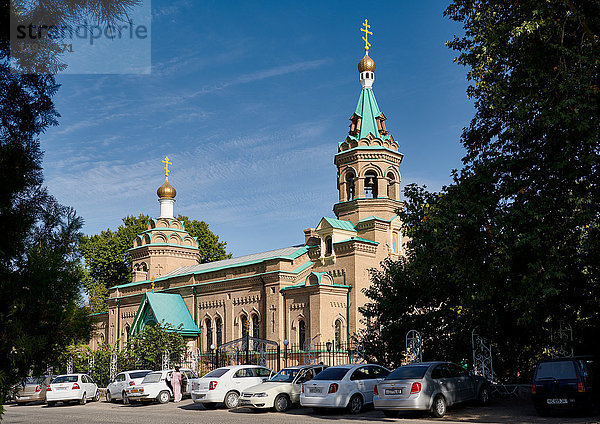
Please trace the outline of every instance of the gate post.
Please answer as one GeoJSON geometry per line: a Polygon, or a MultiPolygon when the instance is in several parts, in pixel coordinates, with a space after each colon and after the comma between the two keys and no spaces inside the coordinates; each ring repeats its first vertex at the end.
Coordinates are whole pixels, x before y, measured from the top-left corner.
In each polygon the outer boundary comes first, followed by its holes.
{"type": "Polygon", "coordinates": [[[277,344],[277,371],[280,371],[281,369],[281,362],[280,364],[281,356],[280,346],[281,345],[277,344]]]}

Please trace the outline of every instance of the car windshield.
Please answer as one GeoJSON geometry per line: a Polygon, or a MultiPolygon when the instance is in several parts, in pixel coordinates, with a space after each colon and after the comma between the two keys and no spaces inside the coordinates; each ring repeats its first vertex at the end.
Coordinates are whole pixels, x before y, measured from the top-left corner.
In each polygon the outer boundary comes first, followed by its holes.
{"type": "Polygon", "coordinates": [[[543,362],[539,364],[536,371],[536,375],[535,379],[541,380],[544,379],[576,379],[577,377],[574,363],[571,361],[556,361],[552,362],[543,362]]]}
{"type": "Polygon", "coordinates": [[[416,379],[421,379],[425,374],[429,366],[403,366],[398,368],[387,376],[385,380],[393,380],[416,379]]]}
{"type": "Polygon", "coordinates": [[[26,379],[25,384],[37,384],[35,385],[41,384],[43,383],[46,377],[42,377],[29,377],[26,379]]]}
{"type": "Polygon", "coordinates": [[[59,383],[74,383],[78,381],[78,376],[76,375],[66,375],[62,376],[59,376],[54,379],[52,383],[54,384],[59,383]]]}
{"type": "Polygon", "coordinates": [[[299,369],[295,369],[289,368],[291,369],[284,369],[279,372],[269,379],[269,381],[274,382],[289,382],[291,383],[300,370],[299,369]]]}
{"type": "Polygon", "coordinates": [[[315,380],[341,380],[347,373],[351,369],[343,367],[341,368],[334,367],[330,367],[317,374],[318,375],[312,379],[315,380]]]}
{"type": "Polygon", "coordinates": [[[162,373],[158,372],[159,373],[150,373],[145,376],[142,382],[143,383],[156,383],[160,381],[162,376],[162,373]]]}
{"type": "Polygon", "coordinates": [[[144,377],[148,374],[149,374],[150,371],[139,371],[137,372],[133,372],[129,373],[131,379],[136,379],[144,377]]]}
{"type": "Polygon", "coordinates": [[[203,376],[203,378],[218,378],[222,376],[230,370],[229,368],[221,368],[212,371],[203,376]]]}

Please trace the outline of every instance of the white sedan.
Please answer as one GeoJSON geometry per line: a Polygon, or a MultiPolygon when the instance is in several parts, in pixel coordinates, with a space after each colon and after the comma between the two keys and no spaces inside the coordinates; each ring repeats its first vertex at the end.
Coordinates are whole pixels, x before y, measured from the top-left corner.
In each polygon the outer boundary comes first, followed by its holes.
{"type": "Polygon", "coordinates": [[[254,365],[239,365],[219,368],[208,373],[201,378],[197,379],[191,381],[192,390],[191,391],[192,400],[197,403],[201,403],[206,409],[214,409],[217,403],[224,403],[227,408],[236,408],[239,403],[240,394],[248,388],[259,384],[267,380],[271,376],[272,371],[265,367],[254,365]]]}
{"type": "Polygon", "coordinates": [[[48,386],[46,390],[46,402],[48,406],[53,406],[58,402],[78,401],[82,405],[86,404],[87,400],[97,401],[100,395],[97,384],[86,374],[67,374],[57,376],[48,386]]]}
{"type": "Polygon", "coordinates": [[[391,372],[387,369],[375,364],[365,364],[363,365],[344,365],[329,367],[320,373],[310,381],[303,384],[300,397],[300,404],[317,410],[329,408],[347,408],[350,413],[359,414],[365,404],[372,404],[375,385],[379,383],[391,372]]]}
{"type": "MultiPolygon", "coordinates": [[[[125,389],[125,394],[129,401],[156,401],[162,404],[168,403],[173,396],[173,391],[170,381],[173,368],[168,370],[150,372],[146,375],[140,384],[134,386],[130,386],[125,389]]],[[[187,381],[196,377],[196,375],[191,369],[181,369],[180,371],[187,381]]],[[[188,393],[186,383],[182,387],[182,396],[188,393]]]]}
{"type": "Polygon", "coordinates": [[[125,404],[128,403],[128,399],[126,395],[126,389],[131,386],[139,385],[145,376],[152,371],[150,370],[133,370],[129,371],[125,371],[118,374],[115,379],[110,381],[107,387],[106,394],[106,401],[111,402],[121,399],[125,404]]]}

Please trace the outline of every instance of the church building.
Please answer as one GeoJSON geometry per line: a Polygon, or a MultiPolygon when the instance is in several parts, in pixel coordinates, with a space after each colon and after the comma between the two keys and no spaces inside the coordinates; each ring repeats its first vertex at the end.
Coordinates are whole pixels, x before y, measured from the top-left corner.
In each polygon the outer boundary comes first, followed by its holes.
{"type": "Polygon", "coordinates": [[[386,128],[386,118],[379,108],[374,95],[375,63],[368,55],[369,45],[366,39],[365,54],[358,64],[361,89],[356,110],[351,114],[349,133],[338,144],[338,151],[333,160],[337,170],[338,202],[333,205],[334,217],[324,217],[314,226],[299,234],[299,244],[216,262],[198,264],[200,253],[197,242],[174,216],[176,191],[168,181],[168,157],[164,184],[157,191],[161,215],[150,222],[148,229],[137,236],[129,252],[133,261],[132,282],[110,288],[109,312],[95,315],[95,333],[91,345],[93,349],[103,342],[122,347],[128,339],[152,322],[167,322],[180,329],[190,349],[199,348],[202,352],[246,335],[279,342],[288,340],[291,345],[303,346],[329,342],[339,346],[364,326],[359,309],[367,300],[362,290],[370,285],[369,269],[378,267],[385,258],[398,259],[402,254],[403,240],[400,220],[396,212],[402,205],[399,199],[400,172],[399,166],[403,158],[398,144],[386,128]]]}

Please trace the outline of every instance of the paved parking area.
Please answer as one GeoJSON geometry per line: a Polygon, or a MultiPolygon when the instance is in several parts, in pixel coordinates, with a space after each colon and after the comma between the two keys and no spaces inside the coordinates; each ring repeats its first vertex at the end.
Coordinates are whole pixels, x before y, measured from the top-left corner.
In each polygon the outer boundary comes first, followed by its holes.
{"type": "Polygon", "coordinates": [[[123,405],[118,403],[92,402],[82,406],[73,404],[50,407],[39,404],[34,404],[19,406],[12,404],[6,405],[3,423],[25,423],[29,424],[54,423],[87,423],[168,424],[202,423],[253,424],[316,424],[329,421],[341,424],[362,422],[371,423],[389,423],[400,422],[404,424],[423,424],[439,422],[450,423],[494,423],[527,424],[531,423],[558,424],[600,424],[600,416],[590,417],[574,417],[566,415],[546,418],[538,417],[530,403],[525,401],[497,400],[489,407],[470,405],[450,409],[446,417],[439,420],[420,414],[409,414],[397,419],[385,418],[380,411],[368,410],[356,416],[349,415],[341,411],[333,411],[322,414],[316,414],[309,408],[295,408],[285,413],[265,412],[254,412],[247,409],[240,409],[229,411],[224,409],[208,410],[188,399],[176,404],[172,402],[168,404],[123,405]]]}

